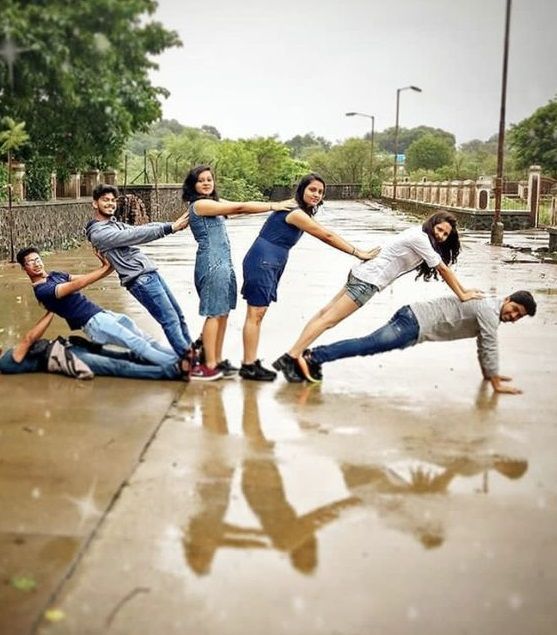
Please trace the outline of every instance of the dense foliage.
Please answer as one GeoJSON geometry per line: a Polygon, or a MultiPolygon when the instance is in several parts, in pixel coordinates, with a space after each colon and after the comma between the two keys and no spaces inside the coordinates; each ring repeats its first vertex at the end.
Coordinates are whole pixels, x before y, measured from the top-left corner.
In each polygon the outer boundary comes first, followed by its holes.
{"type": "Polygon", "coordinates": [[[553,99],[545,106],[539,108],[530,116],[511,128],[510,135],[510,142],[513,149],[518,167],[526,168],[530,165],[536,164],[541,166],[544,173],[557,177],[557,99],[553,99]]]}
{"type": "Polygon", "coordinates": [[[147,19],[157,6],[153,0],[75,0],[71,3],[64,0],[2,0],[2,29],[0,44],[5,56],[0,57],[0,118],[8,114],[18,121],[24,121],[30,137],[29,143],[22,148],[18,159],[47,161],[62,175],[71,170],[92,167],[105,168],[116,163],[126,140],[134,131],[144,130],[161,115],[159,98],[167,93],[164,89],[152,86],[148,74],[156,66],[150,57],[179,44],[178,35],[147,19]]]}

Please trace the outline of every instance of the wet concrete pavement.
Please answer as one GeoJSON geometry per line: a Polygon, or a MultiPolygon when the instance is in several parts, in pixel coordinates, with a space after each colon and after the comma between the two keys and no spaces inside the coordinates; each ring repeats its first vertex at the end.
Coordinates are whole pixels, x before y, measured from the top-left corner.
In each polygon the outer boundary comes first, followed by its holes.
{"type": "MultiPolygon", "coordinates": [[[[464,248],[456,270],[462,283],[502,295],[519,288],[532,289],[539,304],[536,317],[500,327],[501,368],[525,394],[496,396],[481,380],[473,340],[421,345],[405,351],[328,364],[323,385],[254,384],[237,379],[208,385],[98,378],[89,383],[48,375],[0,376],[0,634],[57,634],[283,634],[347,635],[435,633],[554,633],[555,625],[557,467],[555,463],[557,400],[553,391],[557,353],[557,268],[549,263],[525,262],[509,249],[488,247],[486,234],[464,233],[464,248]]],[[[307,319],[341,287],[353,260],[306,236],[294,250],[279,290],[279,302],[271,308],[263,326],[261,353],[268,363],[286,350],[307,319]]],[[[416,282],[410,274],[396,282],[348,320],[320,338],[325,342],[370,332],[405,303],[450,292],[441,282],[416,282]]],[[[156,259],[184,309],[193,333],[200,329],[192,270],[195,248],[188,231],[144,248],[156,259]]],[[[363,248],[416,221],[353,203],[330,203],[321,220],[363,248]]],[[[41,315],[25,277],[15,265],[0,265],[0,342],[12,344],[41,315]]],[[[112,276],[87,292],[105,307],[128,313],[154,335],[159,328],[112,276]]],[[[230,220],[229,230],[239,278],[241,260],[263,219],[254,217],[230,220]]],[[[84,272],[96,264],[86,248],[47,256],[48,268],[84,272]]],[[[242,301],[231,317],[225,353],[239,362],[244,308],[242,301]]],[[[531,240],[528,236],[505,234],[506,242],[531,240]]],[[[49,333],[68,332],[57,318],[49,333]]]]}

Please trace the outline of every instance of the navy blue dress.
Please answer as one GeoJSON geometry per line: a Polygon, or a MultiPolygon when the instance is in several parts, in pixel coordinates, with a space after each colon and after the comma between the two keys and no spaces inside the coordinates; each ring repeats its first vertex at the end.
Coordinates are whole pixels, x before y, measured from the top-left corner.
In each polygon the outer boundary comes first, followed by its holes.
{"type": "Polygon", "coordinates": [[[304,232],[293,225],[286,223],[286,216],[291,212],[273,212],[267,219],[255,241],[247,253],[243,261],[243,278],[242,295],[249,305],[258,307],[267,306],[273,301],[277,301],[277,287],[288,259],[289,251],[299,240],[304,232]]]}

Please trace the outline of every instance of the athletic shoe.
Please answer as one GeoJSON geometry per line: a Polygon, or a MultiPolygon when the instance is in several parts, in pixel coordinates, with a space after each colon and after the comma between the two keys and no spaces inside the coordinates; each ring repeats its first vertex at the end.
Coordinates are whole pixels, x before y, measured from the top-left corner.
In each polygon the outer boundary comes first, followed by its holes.
{"type": "Polygon", "coordinates": [[[223,373],[216,368],[212,369],[208,367],[203,364],[199,364],[190,370],[190,378],[193,380],[208,381],[212,381],[220,379],[223,377],[223,373]]]}
{"type": "Polygon", "coordinates": [[[224,378],[231,378],[235,377],[238,373],[239,369],[231,364],[231,363],[227,358],[217,364],[217,369],[222,372],[224,378]]]}
{"type": "Polygon", "coordinates": [[[195,354],[195,358],[197,363],[201,364],[205,364],[205,358],[202,339],[201,335],[198,339],[193,342],[192,348],[195,354]]]}
{"type": "Polygon", "coordinates": [[[263,367],[260,360],[256,360],[253,364],[246,364],[242,363],[239,373],[243,379],[258,381],[273,381],[277,375],[274,371],[267,369],[263,367]]]}
{"type": "Polygon", "coordinates": [[[277,370],[281,370],[286,380],[291,383],[299,383],[303,381],[304,377],[296,364],[296,360],[287,353],[285,353],[273,363],[273,367],[277,370]]]}
{"type": "Polygon", "coordinates": [[[301,357],[295,359],[296,363],[300,371],[306,380],[314,383],[318,383],[322,381],[322,365],[312,360],[310,349],[306,349],[301,357]]]}

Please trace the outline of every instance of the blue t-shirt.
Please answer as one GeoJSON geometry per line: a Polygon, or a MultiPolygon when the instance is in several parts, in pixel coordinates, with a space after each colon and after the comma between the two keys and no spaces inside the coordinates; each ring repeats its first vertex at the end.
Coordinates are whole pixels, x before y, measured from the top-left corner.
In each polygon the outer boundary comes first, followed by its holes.
{"type": "Polygon", "coordinates": [[[74,292],[62,298],[57,298],[55,291],[57,285],[63,283],[70,281],[70,274],[63,272],[50,272],[45,281],[35,285],[34,288],[35,297],[48,311],[52,312],[65,319],[72,330],[77,330],[82,328],[89,320],[92,317],[104,309],[89,300],[81,292],[74,292]]]}

